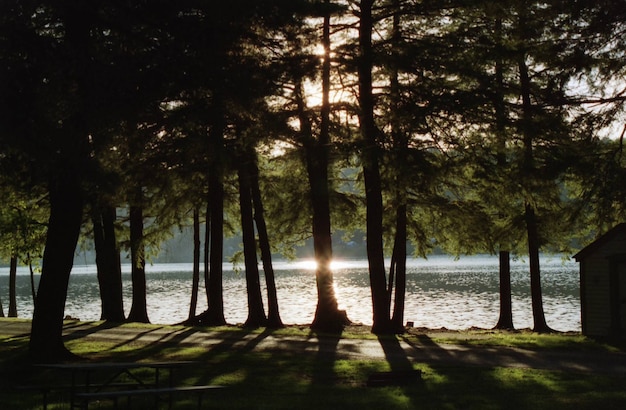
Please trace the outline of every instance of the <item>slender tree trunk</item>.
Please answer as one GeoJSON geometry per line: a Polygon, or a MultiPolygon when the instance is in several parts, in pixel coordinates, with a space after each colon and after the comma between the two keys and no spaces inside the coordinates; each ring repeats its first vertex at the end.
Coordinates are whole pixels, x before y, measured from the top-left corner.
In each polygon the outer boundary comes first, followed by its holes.
{"type": "Polygon", "coordinates": [[[103,226],[100,210],[95,204],[92,204],[92,222],[94,246],[96,254],[95,262],[96,260],[97,277],[101,302],[101,313],[100,320],[106,320],[108,312],[109,290],[108,282],[109,277],[106,270],[106,265],[107,257],[105,253],[103,226]]]}
{"type": "Polygon", "coordinates": [[[533,331],[541,333],[550,332],[553,330],[546,323],[543,305],[541,282],[539,254],[539,241],[537,229],[537,224],[535,212],[531,204],[526,204],[526,209],[525,216],[527,228],[530,272],[530,278],[531,298],[533,318],[533,331]]]}
{"type": "Polygon", "coordinates": [[[198,299],[200,275],[200,231],[199,210],[196,206],[193,211],[193,263],[192,286],[190,308],[187,322],[191,323],[195,319],[198,299]]]}
{"type": "Polygon", "coordinates": [[[12,256],[10,260],[9,281],[9,306],[8,317],[18,317],[17,308],[16,282],[17,276],[17,265],[18,259],[16,256],[12,256]]]}
{"type": "Polygon", "coordinates": [[[396,231],[394,241],[394,247],[392,259],[394,260],[395,282],[395,288],[393,312],[391,323],[394,332],[401,333],[404,331],[404,316],[406,285],[406,265],[407,253],[406,249],[407,237],[407,207],[405,203],[398,205],[396,220],[396,231]]]}
{"type": "Polygon", "coordinates": [[[210,299],[209,288],[210,266],[209,262],[210,254],[210,242],[211,228],[210,205],[210,199],[207,199],[206,209],[205,216],[205,233],[203,250],[204,252],[204,280],[205,290],[207,301],[207,306],[209,305],[210,299]]]}
{"type": "Polygon", "coordinates": [[[393,296],[393,313],[391,319],[391,328],[398,333],[404,332],[404,316],[406,285],[406,263],[407,253],[406,249],[407,237],[407,196],[406,192],[407,180],[406,153],[408,149],[408,140],[402,131],[398,117],[401,103],[399,76],[399,66],[397,61],[400,57],[400,43],[402,37],[400,15],[400,0],[393,0],[394,9],[392,33],[392,51],[390,83],[391,113],[390,111],[392,140],[395,148],[396,165],[395,184],[396,222],[392,263],[390,269],[388,299],[391,303],[392,297],[392,290],[395,290],[393,296]]]}
{"type": "Polygon", "coordinates": [[[147,308],[147,293],[145,269],[145,256],[143,226],[143,196],[141,192],[141,188],[138,188],[133,202],[130,206],[130,236],[131,258],[132,301],[131,309],[127,321],[134,322],[149,323],[147,308]]]}
{"type": "Polygon", "coordinates": [[[36,297],[36,290],[34,276],[34,270],[32,265],[32,261],[30,257],[30,255],[28,255],[28,260],[30,277],[31,293],[33,304],[34,304],[36,297]]]}
{"type": "Polygon", "coordinates": [[[510,330],[514,329],[512,314],[511,285],[510,266],[510,255],[508,251],[502,250],[499,253],[499,282],[500,304],[500,310],[499,319],[494,329],[510,330]]]}
{"type": "Polygon", "coordinates": [[[280,328],[284,326],[280,316],[274,270],[273,269],[270,243],[264,216],[264,210],[259,183],[259,172],[256,157],[256,153],[252,152],[251,157],[254,160],[250,162],[251,188],[254,211],[254,218],[256,225],[259,239],[259,243],[268,296],[268,315],[267,326],[271,328],[280,328]]]}
{"type": "Polygon", "coordinates": [[[35,362],[55,362],[73,357],[64,346],[62,336],[64,310],[71,269],[82,222],[83,200],[81,189],[78,179],[79,172],[72,167],[64,165],[57,178],[51,181],[49,189],[50,213],[40,281],[34,308],[29,349],[31,357],[35,362]]]}
{"type": "Polygon", "coordinates": [[[373,321],[372,332],[378,334],[391,333],[390,308],[386,287],[386,277],[384,264],[383,241],[383,217],[382,186],[379,168],[379,157],[377,139],[377,130],[374,119],[374,101],[372,87],[372,73],[373,61],[372,38],[373,23],[372,12],[373,0],[363,0],[360,4],[359,51],[358,73],[359,77],[360,128],[363,145],[362,157],[366,199],[366,239],[373,313],[373,321]]]}
{"type": "Polygon", "coordinates": [[[107,206],[102,213],[102,219],[103,223],[105,244],[109,261],[108,263],[111,277],[109,281],[110,291],[110,301],[108,319],[113,322],[123,322],[125,318],[123,299],[123,292],[121,264],[120,247],[118,243],[115,230],[116,210],[115,206],[107,206]]]}
{"type": "Polygon", "coordinates": [[[260,279],[256,249],[256,241],[254,229],[254,223],[251,190],[250,177],[248,170],[248,162],[250,159],[246,155],[242,155],[239,160],[238,167],[239,197],[240,211],[246,280],[248,307],[248,316],[244,325],[248,327],[260,327],[265,325],[267,320],[264,309],[260,284],[260,279]]]}

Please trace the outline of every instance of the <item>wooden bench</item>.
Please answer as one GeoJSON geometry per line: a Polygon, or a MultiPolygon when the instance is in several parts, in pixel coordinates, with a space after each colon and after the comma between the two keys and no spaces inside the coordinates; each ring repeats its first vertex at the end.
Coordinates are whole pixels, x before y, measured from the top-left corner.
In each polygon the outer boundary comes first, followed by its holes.
{"type": "Polygon", "coordinates": [[[131,398],[139,396],[150,396],[155,398],[155,407],[156,409],[163,396],[167,396],[170,408],[171,406],[171,397],[173,394],[186,393],[193,393],[198,395],[198,409],[200,409],[202,404],[202,397],[204,392],[212,390],[225,388],[224,386],[214,385],[194,385],[192,386],[184,386],[140,389],[126,390],[114,390],[95,392],[76,393],[75,396],[79,408],[84,409],[88,409],[89,403],[95,400],[113,400],[116,409],[118,406],[118,399],[126,397],[128,401],[128,406],[130,409],[131,398]]]}
{"type": "MultiPolygon", "coordinates": [[[[48,406],[48,399],[51,394],[54,393],[70,395],[75,387],[70,385],[42,384],[36,385],[20,385],[13,387],[17,390],[32,392],[38,392],[42,397],[42,410],[47,410],[48,406]]],[[[107,387],[120,389],[123,388],[132,388],[136,386],[136,384],[128,383],[110,383],[107,387]]]]}

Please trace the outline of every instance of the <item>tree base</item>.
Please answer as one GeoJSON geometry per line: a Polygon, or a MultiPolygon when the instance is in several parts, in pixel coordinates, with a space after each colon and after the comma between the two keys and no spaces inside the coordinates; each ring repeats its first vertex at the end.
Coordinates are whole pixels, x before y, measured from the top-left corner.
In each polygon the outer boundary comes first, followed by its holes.
{"type": "Polygon", "coordinates": [[[325,315],[318,315],[313,322],[310,327],[312,330],[325,332],[330,333],[341,333],[346,326],[352,324],[352,321],[348,318],[346,310],[336,310],[333,312],[329,312],[325,315]]]}
{"type": "Polygon", "coordinates": [[[181,324],[191,326],[221,326],[228,325],[223,317],[215,317],[211,312],[207,310],[200,314],[188,319],[181,324]]]}
{"type": "Polygon", "coordinates": [[[560,332],[551,328],[547,325],[541,325],[533,327],[532,331],[536,333],[545,334],[560,333],[560,332]]]}
{"type": "Polygon", "coordinates": [[[84,360],[83,358],[71,352],[63,345],[59,346],[47,346],[42,349],[31,346],[29,353],[29,358],[32,363],[37,364],[47,364],[71,362],[76,362],[84,360]]]}

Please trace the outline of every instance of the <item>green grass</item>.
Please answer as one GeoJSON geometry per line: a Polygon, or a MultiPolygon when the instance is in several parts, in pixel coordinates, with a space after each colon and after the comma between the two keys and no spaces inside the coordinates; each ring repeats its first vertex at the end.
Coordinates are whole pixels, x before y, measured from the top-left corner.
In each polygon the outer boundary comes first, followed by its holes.
{"type": "MultiPolygon", "coordinates": [[[[400,360],[391,363],[385,360],[339,360],[326,356],[290,351],[276,353],[235,351],[229,348],[240,333],[250,334],[249,330],[226,328],[217,331],[224,336],[224,343],[210,350],[197,347],[163,343],[144,344],[135,342],[125,344],[118,341],[93,341],[83,338],[70,339],[66,344],[74,353],[99,361],[172,360],[196,360],[200,365],[179,371],[176,378],[183,384],[222,384],[229,388],[205,395],[204,409],[390,409],[572,409],[620,409],[626,407],[626,375],[609,375],[512,368],[487,368],[431,365],[400,360]],[[371,388],[364,385],[371,372],[408,368],[422,371],[422,381],[408,386],[371,388]]],[[[67,375],[47,373],[31,368],[26,361],[27,337],[10,337],[0,335],[0,401],[3,409],[41,409],[41,396],[13,390],[7,386],[19,384],[30,384],[52,379],[61,384],[68,384],[67,375]]],[[[448,342],[474,344],[515,346],[531,349],[560,349],[609,350],[613,348],[593,342],[578,335],[534,335],[530,332],[481,334],[464,332],[451,338],[443,337],[441,341],[434,337],[427,339],[411,334],[399,337],[411,338],[416,343],[437,343],[448,342]]],[[[307,338],[313,337],[308,328],[289,328],[271,334],[307,338]]],[[[195,408],[194,397],[182,397],[175,403],[175,409],[195,408]]],[[[92,408],[109,409],[113,405],[104,402],[92,408]]],[[[60,403],[54,403],[49,409],[68,408],[60,403]]],[[[51,400],[60,402],[64,397],[52,395],[51,400]]],[[[143,408],[138,400],[133,408],[143,408]]],[[[201,330],[212,334],[215,329],[201,330]]]]}
{"type": "MultiPolygon", "coordinates": [[[[431,338],[435,343],[442,344],[456,344],[474,346],[502,346],[536,350],[556,349],[577,350],[585,351],[602,350],[609,352],[617,352],[626,350],[626,346],[624,342],[609,343],[595,340],[577,333],[557,333],[539,334],[528,330],[511,332],[507,331],[477,330],[448,334],[444,333],[440,336],[435,335],[431,338]]],[[[407,338],[411,339],[410,334],[407,338]]]]}

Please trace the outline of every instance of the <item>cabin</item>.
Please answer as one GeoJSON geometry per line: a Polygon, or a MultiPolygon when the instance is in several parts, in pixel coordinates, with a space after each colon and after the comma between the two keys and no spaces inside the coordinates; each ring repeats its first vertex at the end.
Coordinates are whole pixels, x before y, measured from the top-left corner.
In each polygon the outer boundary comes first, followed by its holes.
{"type": "Polygon", "coordinates": [[[621,223],[587,246],[574,256],[575,260],[580,263],[580,288],[582,333],[588,336],[597,337],[626,338],[626,223],[621,223]]]}

